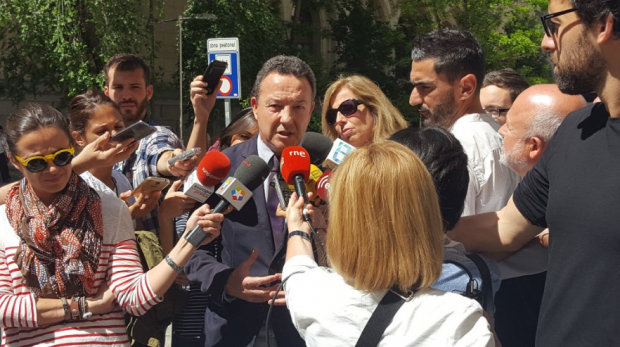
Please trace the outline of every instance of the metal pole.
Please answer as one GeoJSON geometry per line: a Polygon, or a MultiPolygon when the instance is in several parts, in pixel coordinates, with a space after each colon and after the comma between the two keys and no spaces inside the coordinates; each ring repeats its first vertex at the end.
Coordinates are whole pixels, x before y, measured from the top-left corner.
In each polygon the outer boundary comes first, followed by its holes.
{"type": "Polygon", "coordinates": [[[231,103],[230,99],[225,99],[225,126],[227,126],[230,124],[231,120],[231,103]]]}
{"type": "Polygon", "coordinates": [[[183,82],[183,71],[182,48],[182,31],[183,19],[182,15],[178,15],[179,33],[179,113],[179,136],[182,143],[183,141],[183,82]]]}

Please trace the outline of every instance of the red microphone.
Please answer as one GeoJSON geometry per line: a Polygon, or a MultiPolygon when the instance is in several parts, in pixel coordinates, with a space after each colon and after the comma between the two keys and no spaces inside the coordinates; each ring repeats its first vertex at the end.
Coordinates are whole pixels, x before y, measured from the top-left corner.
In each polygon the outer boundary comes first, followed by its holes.
{"type": "Polygon", "coordinates": [[[185,179],[184,184],[183,193],[188,196],[201,203],[204,203],[209,196],[213,194],[214,190],[213,186],[225,179],[230,171],[231,165],[229,158],[221,152],[217,151],[211,151],[206,154],[200,162],[196,170],[195,170],[185,179]]]}
{"type": "Polygon", "coordinates": [[[332,170],[326,170],[321,176],[318,180],[316,186],[316,190],[317,194],[322,201],[328,202],[328,195],[330,188],[330,182],[329,182],[331,174],[332,174],[332,170]]]}
{"type": "Polygon", "coordinates": [[[310,157],[306,149],[300,146],[290,146],[283,149],[281,157],[281,163],[280,167],[281,173],[284,179],[289,185],[293,185],[297,194],[307,203],[307,198],[305,184],[309,179],[310,173],[310,157]]]}

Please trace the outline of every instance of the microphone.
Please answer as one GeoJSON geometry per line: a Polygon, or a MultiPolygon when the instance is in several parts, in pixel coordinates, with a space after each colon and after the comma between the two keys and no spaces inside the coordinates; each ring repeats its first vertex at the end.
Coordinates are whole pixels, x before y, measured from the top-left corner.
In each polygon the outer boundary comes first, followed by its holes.
{"type": "Polygon", "coordinates": [[[309,180],[306,184],[306,192],[313,192],[314,200],[310,202],[316,207],[320,206],[321,200],[317,193],[317,185],[318,181],[324,172],[317,166],[311,163],[310,170],[309,180]]]}
{"type": "Polygon", "coordinates": [[[332,174],[332,170],[326,170],[317,181],[316,188],[317,194],[320,199],[326,202],[328,202],[328,195],[330,188],[330,182],[329,182],[331,174],[332,174]]]}
{"type": "Polygon", "coordinates": [[[188,175],[184,182],[182,193],[203,204],[214,192],[214,186],[223,180],[227,176],[230,171],[231,165],[229,158],[221,152],[217,151],[211,151],[206,154],[193,172],[188,175]]]}
{"type": "Polygon", "coordinates": [[[333,145],[328,155],[323,163],[323,166],[329,169],[333,169],[337,168],[350,153],[356,149],[355,147],[340,139],[336,139],[333,143],[333,145]]]}
{"type": "MultiPolygon", "coordinates": [[[[268,164],[258,156],[252,155],[246,158],[238,167],[233,176],[228,178],[216,192],[217,195],[221,197],[221,200],[212,211],[212,213],[221,213],[227,209],[230,204],[237,210],[240,210],[251,198],[253,194],[252,191],[258,188],[265,180],[268,176],[271,170],[268,164]]],[[[185,239],[195,247],[200,246],[206,235],[200,226],[196,225],[190,232],[185,235],[185,239]]]]}
{"type": "Polygon", "coordinates": [[[307,199],[305,183],[308,182],[310,174],[310,156],[304,148],[300,146],[288,146],[282,152],[280,169],[283,177],[287,184],[294,186],[296,192],[300,198],[303,198],[305,203],[308,203],[307,199]]]}
{"type": "Polygon", "coordinates": [[[333,144],[333,141],[326,136],[322,134],[314,132],[307,132],[304,136],[301,141],[300,146],[304,147],[310,155],[311,163],[315,165],[320,166],[324,160],[328,157],[333,144]]]}

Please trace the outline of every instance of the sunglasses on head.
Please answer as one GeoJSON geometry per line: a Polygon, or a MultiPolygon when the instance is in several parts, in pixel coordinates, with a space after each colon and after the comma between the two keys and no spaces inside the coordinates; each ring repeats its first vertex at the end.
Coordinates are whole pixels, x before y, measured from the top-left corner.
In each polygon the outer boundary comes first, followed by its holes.
{"type": "Polygon", "coordinates": [[[344,101],[335,109],[329,109],[326,114],[326,120],[329,125],[333,126],[336,122],[338,112],[340,112],[343,116],[347,117],[351,116],[356,112],[359,105],[364,103],[356,99],[349,99],[344,101]]]}
{"type": "Polygon", "coordinates": [[[71,161],[76,150],[72,147],[68,149],[62,149],[52,154],[47,155],[43,156],[33,156],[25,160],[15,154],[15,158],[29,171],[33,173],[39,173],[45,170],[48,166],[47,161],[52,160],[55,165],[60,167],[68,165],[71,161]]]}

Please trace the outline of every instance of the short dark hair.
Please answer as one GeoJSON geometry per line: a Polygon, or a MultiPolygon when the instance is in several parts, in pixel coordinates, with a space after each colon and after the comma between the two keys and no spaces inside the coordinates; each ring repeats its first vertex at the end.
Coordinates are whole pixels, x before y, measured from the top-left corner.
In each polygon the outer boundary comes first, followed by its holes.
{"type": "Polygon", "coordinates": [[[418,61],[428,59],[435,59],[434,68],[436,74],[445,74],[449,82],[453,82],[457,79],[461,78],[468,74],[472,74],[476,77],[477,83],[477,91],[480,90],[485,71],[485,60],[483,51],[480,44],[473,34],[467,31],[454,29],[438,29],[424,35],[416,37],[412,43],[412,57],[413,61],[418,61]]]}
{"type": "Polygon", "coordinates": [[[611,14],[614,20],[613,33],[615,36],[620,37],[620,2],[616,0],[571,0],[573,7],[577,9],[577,12],[582,21],[589,27],[595,22],[600,21],[605,21],[605,17],[611,14]]]}
{"type": "Polygon", "coordinates": [[[489,72],[485,76],[482,84],[482,88],[492,85],[500,88],[509,90],[511,101],[514,102],[518,95],[522,93],[526,89],[530,87],[529,82],[523,76],[513,69],[509,68],[489,72]]]}
{"type": "Polygon", "coordinates": [[[312,89],[312,99],[314,100],[316,96],[316,81],[315,76],[312,70],[305,62],[298,58],[293,56],[288,56],[281,55],[270,58],[267,62],[265,62],[258,73],[250,96],[258,98],[263,80],[271,73],[276,73],[282,75],[292,75],[298,78],[306,78],[310,84],[312,89]]]}
{"type": "Polygon", "coordinates": [[[150,67],[146,64],[144,60],[137,56],[133,54],[116,54],[109,59],[106,63],[104,68],[104,72],[105,86],[109,86],[109,79],[110,81],[109,70],[114,68],[118,71],[129,71],[142,70],[144,75],[145,85],[148,86],[151,84],[151,74],[150,67]]]}
{"type": "Polygon", "coordinates": [[[70,101],[69,107],[70,129],[84,135],[84,131],[93,114],[98,107],[102,105],[108,105],[118,110],[120,115],[120,107],[102,92],[96,89],[89,89],[87,92],[76,96],[70,101]]]}
{"type": "Polygon", "coordinates": [[[409,128],[401,130],[392,135],[391,140],[402,144],[408,147],[418,156],[428,169],[433,179],[438,194],[441,213],[445,231],[452,230],[458,222],[463,211],[469,181],[468,162],[467,156],[460,142],[450,132],[438,127],[426,127],[421,129],[409,128]]]}
{"type": "Polygon", "coordinates": [[[22,136],[42,128],[51,127],[56,127],[65,133],[72,145],[74,145],[74,140],[70,133],[68,119],[60,112],[51,106],[34,103],[28,103],[27,105],[9,116],[6,124],[7,128],[6,134],[9,151],[12,155],[16,155],[16,144],[22,136]]]}

